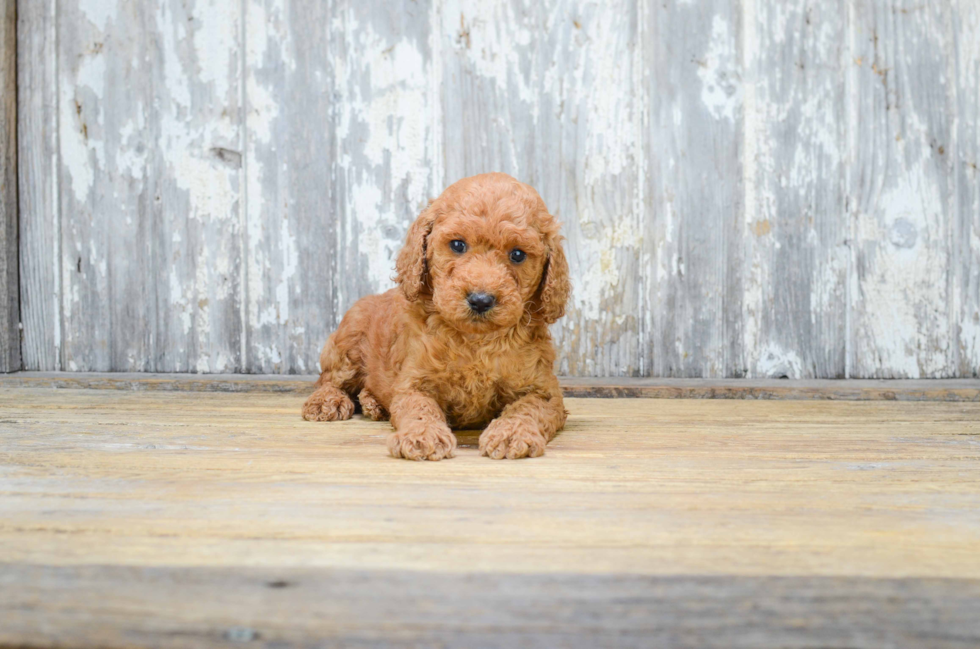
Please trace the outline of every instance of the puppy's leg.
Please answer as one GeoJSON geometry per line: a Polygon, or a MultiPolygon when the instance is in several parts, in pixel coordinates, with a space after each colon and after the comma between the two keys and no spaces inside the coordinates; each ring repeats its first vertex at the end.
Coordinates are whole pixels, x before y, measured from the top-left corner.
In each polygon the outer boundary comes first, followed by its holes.
{"type": "Polygon", "coordinates": [[[328,382],[319,386],[303,405],[303,418],[308,421],[333,421],[350,419],[354,411],[354,404],[346,392],[328,382]]]}
{"type": "Polygon", "coordinates": [[[438,460],[452,457],[458,441],[447,424],[445,414],[435,400],[421,392],[410,392],[395,396],[390,407],[391,420],[396,430],[387,438],[387,447],[393,457],[414,460],[438,460]]]}
{"type": "Polygon", "coordinates": [[[361,406],[363,414],[367,417],[375,421],[383,421],[389,418],[388,413],[382,405],[377,400],[371,392],[364,388],[358,393],[358,400],[361,406]]]}
{"type": "Polygon", "coordinates": [[[564,425],[567,416],[560,392],[556,390],[546,393],[532,393],[521,398],[505,407],[498,418],[492,421],[480,436],[479,441],[480,453],[493,459],[516,459],[526,457],[537,457],[544,454],[545,446],[564,425]]]}
{"type": "Polygon", "coordinates": [[[357,369],[344,348],[338,344],[338,336],[336,332],[328,340],[321,355],[321,366],[323,370],[313,393],[304,404],[302,412],[303,418],[308,421],[330,421],[350,419],[354,411],[354,404],[345,388],[356,380],[357,369]]]}

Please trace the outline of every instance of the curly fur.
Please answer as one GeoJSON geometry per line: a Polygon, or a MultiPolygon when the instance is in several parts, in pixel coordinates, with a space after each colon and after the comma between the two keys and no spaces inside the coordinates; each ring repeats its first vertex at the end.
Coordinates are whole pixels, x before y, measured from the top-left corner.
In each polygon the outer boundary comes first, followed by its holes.
{"type": "Polygon", "coordinates": [[[398,288],[357,301],[324,345],[320,360],[322,371],[314,392],[303,407],[303,418],[314,422],[347,419],[355,412],[352,398],[356,395],[365,416],[378,420],[389,418],[395,430],[386,441],[391,456],[415,460],[452,458],[457,443],[450,427],[486,427],[478,442],[481,454],[497,459],[541,456],[547,444],[563,426],[567,415],[553,367],[555,355],[547,325],[562,317],[570,292],[568,269],[557,224],[534,189],[502,173],[468,177],[451,186],[414,221],[396,263],[398,288]],[[496,297],[496,306],[480,317],[471,311],[465,299],[470,292],[487,292],[496,297]],[[469,248],[463,255],[452,252],[448,243],[461,238],[469,248]],[[521,264],[514,264],[508,256],[517,247],[528,255],[521,264]]]}

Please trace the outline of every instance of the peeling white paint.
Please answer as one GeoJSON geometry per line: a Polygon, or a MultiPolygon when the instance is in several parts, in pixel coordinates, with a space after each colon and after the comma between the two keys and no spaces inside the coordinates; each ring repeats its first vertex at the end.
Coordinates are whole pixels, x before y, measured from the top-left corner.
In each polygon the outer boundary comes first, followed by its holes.
{"type": "Polygon", "coordinates": [[[772,378],[802,379],[806,377],[802,360],[795,351],[782,349],[771,343],[758,352],[758,358],[754,373],[759,377],[772,378]]]}
{"type": "MultiPolygon", "coordinates": [[[[594,320],[613,316],[604,305],[610,294],[623,286],[629,279],[621,275],[621,268],[617,261],[623,250],[637,248],[643,241],[637,230],[636,223],[629,219],[621,219],[606,227],[598,227],[591,221],[586,221],[582,227],[585,236],[579,239],[577,255],[579,271],[573,297],[574,308],[582,317],[594,320]]],[[[581,218],[589,218],[589,213],[582,213],[581,218]]]]}
{"type": "Polygon", "coordinates": [[[859,244],[867,251],[866,275],[860,285],[860,309],[863,314],[859,343],[863,354],[874,354],[874,364],[888,368],[893,375],[909,378],[940,376],[948,372],[951,334],[945,303],[949,268],[948,253],[943,245],[933,245],[927,241],[942,234],[941,196],[935,182],[925,176],[920,172],[907,174],[882,191],[873,214],[861,212],[857,216],[857,236],[859,244]],[[891,240],[891,229],[898,221],[917,231],[917,246],[896,246],[891,240]]]}
{"type": "Polygon", "coordinates": [[[713,18],[709,46],[699,63],[698,75],[702,83],[701,99],[704,105],[714,118],[734,121],[738,118],[742,101],[742,86],[740,78],[740,62],[735,41],[728,22],[722,15],[716,14],[713,18]]]}
{"type": "MultiPolygon", "coordinates": [[[[393,261],[402,244],[406,224],[402,215],[408,207],[412,219],[430,196],[431,183],[428,112],[432,109],[430,73],[420,44],[401,37],[394,41],[379,34],[371,23],[360,23],[352,11],[343,25],[347,38],[355,40],[361,56],[346,58],[336,66],[338,85],[347,93],[338,110],[340,127],[336,135],[344,143],[338,164],[349,184],[347,210],[346,246],[359,251],[368,271],[366,279],[376,292],[392,287],[393,261]],[[398,194],[383,194],[378,183],[380,178],[398,194]]],[[[351,302],[354,296],[348,296],[343,302],[351,302]]]]}
{"type": "Polygon", "coordinates": [[[196,0],[193,6],[192,19],[189,23],[193,32],[194,53],[198,63],[195,72],[196,81],[203,84],[210,84],[214,95],[219,98],[227,98],[232,90],[232,80],[238,80],[239,32],[235,27],[239,26],[240,14],[240,6],[238,2],[229,2],[225,0],[196,0]]]}
{"type": "Polygon", "coordinates": [[[99,30],[105,32],[108,26],[110,19],[114,18],[118,9],[118,0],[76,0],[78,8],[85,17],[88,20],[99,30]]]}
{"type": "Polygon", "coordinates": [[[93,187],[97,169],[105,169],[105,152],[103,139],[97,128],[103,120],[101,104],[104,98],[105,74],[105,57],[100,54],[80,56],[76,78],[65,76],[61,83],[60,101],[63,108],[59,114],[59,127],[62,163],[71,180],[71,187],[76,200],[80,203],[85,203],[93,187]]]}
{"type": "MultiPolygon", "coordinates": [[[[975,107],[978,13],[972,4],[958,0],[947,10],[903,15],[899,34],[887,20],[878,26],[882,45],[871,60],[868,15],[851,7],[838,21],[830,9],[760,0],[744,0],[736,9],[681,0],[668,7],[647,3],[622,3],[437,0],[415,27],[395,24],[373,6],[341,4],[321,31],[331,56],[311,73],[309,93],[331,92],[329,113],[311,115],[312,129],[334,129],[336,160],[315,188],[295,187],[297,159],[284,141],[294,101],[269,74],[294,75],[305,43],[294,39],[297,7],[286,0],[123,3],[112,0],[68,0],[78,5],[79,25],[59,25],[56,92],[59,166],[50,184],[66,211],[55,241],[47,246],[61,285],[52,337],[61,346],[60,321],[68,322],[63,361],[69,369],[89,369],[85,335],[75,330],[92,301],[140,273],[165,279],[157,288],[174,368],[205,372],[234,369],[242,352],[224,341],[236,324],[262,341],[248,352],[278,371],[312,368],[316,360],[301,353],[337,313],[309,314],[303,299],[323,287],[305,265],[309,248],[322,249],[326,273],[336,253],[349,254],[348,276],[331,279],[332,299],[346,306],[363,291],[387,289],[405,228],[421,206],[441,189],[445,172],[491,163],[540,184],[549,204],[561,206],[576,283],[570,314],[557,329],[566,363],[574,372],[625,373],[638,356],[642,373],[652,345],[680,359],[671,371],[721,372],[729,350],[722,320],[741,336],[741,361],[752,376],[809,376],[817,349],[791,348],[793,335],[825,335],[833,314],[845,310],[854,375],[939,376],[967,366],[980,355],[980,308],[975,297],[980,259],[980,226],[954,231],[953,220],[978,212],[975,107]],[[691,277],[705,269],[685,251],[694,229],[708,222],[739,229],[706,240],[734,247],[740,295],[725,294],[727,277],[691,277]],[[480,91],[458,103],[490,128],[461,134],[448,131],[443,83],[460,73],[480,91]],[[122,256],[99,218],[131,233],[146,225],[138,205],[174,227],[122,256]],[[337,240],[310,243],[293,210],[311,210],[305,190],[323,199],[322,218],[336,222],[337,240]],[[689,200],[717,168],[740,181],[719,205],[689,200]],[[806,260],[805,276],[787,308],[784,299],[787,246],[806,260]],[[144,12],[153,50],[132,52],[121,26],[132,26],[132,12],[144,12]],[[850,209],[838,238],[824,222],[844,209],[826,188],[843,174],[850,209]],[[650,24],[663,30],[681,60],[664,62],[651,58],[650,24]],[[130,104],[112,100],[124,75],[153,77],[130,104]],[[719,159],[695,165],[691,155],[705,129],[719,159]],[[847,79],[843,110],[822,66],[840,67],[847,79]],[[759,67],[760,37],[763,57],[774,48],[790,52],[787,66],[759,67]],[[742,310],[704,323],[706,305],[724,308],[726,299],[742,310]],[[154,253],[163,269],[155,276],[135,261],[154,253]],[[933,83],[932,109],[921,104],[922,83],[933,83]],[[779,309],[792,309],[798,327],[785,327],[779,309]],[[701,26],[698,35],[657,21],[701,26]],[[654,115],[649,109],[660,92],[670,97],[654,115]],[[735,149],[743,156],[738,166],[722,156],[735,149]],[[732,214],[697,214],[698,205],[732,214]]],[[[144,343],[131,343],[110,352],[137,370],[150,366],[144,343]]]]}
{"type": "Polygon", "coordinates": [[[532,30],[517,28],[522,22],[519,6],[507,0],[446,0],[441,8],[443,34],[448,35],[458,51],[465,51],[468,61],[476,74],[495,81],[501,89],[513,90],[517,92],[513,99],[522,101],[533,122],[537,121],[539,105],[537,100],[541,80],[525,74],[520,65],[520,55],[537,38],[532,30]]]}

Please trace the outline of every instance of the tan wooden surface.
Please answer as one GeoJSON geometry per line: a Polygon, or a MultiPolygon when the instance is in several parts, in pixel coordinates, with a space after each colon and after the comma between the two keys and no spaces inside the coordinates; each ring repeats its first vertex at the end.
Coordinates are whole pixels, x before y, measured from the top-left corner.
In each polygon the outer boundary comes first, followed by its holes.
{"type": "Polygon", "coordinates": [[[451,462],[418,464],[388,459],[383,443],[389,425],[361,420],[319,425],[299,419],[300,396],[255,394],[239,395],[14,389],[0,396],[3,423],[0,513],[0,555],[11,561],[63,564],[331,566],[436,570],[623,572],[653,574],[707,574],[980,577],[980,404],[944,404],[603,400],[569,400],[570,423],[539,461],[496,462],[477,456],[475,433],[461,433],[463,447],[451,462]]]}
{"type": "Polygon", "coordinates": [[[264,620],[259,639],[296,643],[372,629],[364,643],[419,640],[405,629],[449,633],[423,636],[429,641],[495,644],[472,628],[533,629],[544,646],[562,644],[549,634],[584,624],[597,633],[621,622],[636,632],[636,645],[653,637],[623,621],[670,610],[663,599],[690,604],[674,617],[695,628],[724,600],[726,620],[756,619],[755,635],[689,636],[689,646],[753,646],[752,638],[777,639],[781,646],[805,646],[801,639],[820,637],[823,646],[904,646],[915,635],[875,636],[906,625],[936,646],[967,646],[980,640],[976,611],[980,599],[980,403],[568,399],[569,423],[541,459],[497,462],[477,456],[475,432],[460,433],[462,445],[455,460],[417,464],[388,458],[383,443],[389,425],[360,419],[330,424],[305,423],[298,415],[303,396],[292,394],[0,388],[0,619],[0,646],[32,643],[78,645],[234,643],[264,620]],[[427,609],[413,618],[406,581],[457,616],[448,621],[427,609]],[[537,593],[527,607],[555,606],[521,628],[518,600],[493,603],[508,592],[537,593]],[[872,635],[799,635],[836,619],[852,618],[872,635]],[[623,612],[639,591],[650,597],[648,610],[623,612]],[[377,603],[358,614],[357,597],[377,603]],[[790,609],[812,602],[810,616],[790,609]],[[496,618],[487,620],[485,606],[498,606],[496,618]],[[751,603],[778,599],[771,609],[751,603]]]}

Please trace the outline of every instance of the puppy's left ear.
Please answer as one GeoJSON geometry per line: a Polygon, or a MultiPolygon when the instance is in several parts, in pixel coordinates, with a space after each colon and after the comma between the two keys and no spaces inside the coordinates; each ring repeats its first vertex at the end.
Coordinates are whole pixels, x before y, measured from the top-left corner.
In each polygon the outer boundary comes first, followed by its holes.
{"type": "Polygon", "coordinates": [[[397,280],[406,298],[410,301],[416,301],[427,284],[428,279],[427,258],[427,240],[436,219],[436,211],[432,202],[409,227],[405,243],[398,256],[396,263],[397,280]]]}
{"type": "Polygon", "coordinates": [[[569,278],[569,269],[561,241],[562,237],[555,234],[548,237],[546,246],[548,255],[544,268],[536,300],[534,315],[539,317],[547,324],[552,324],[565,314],[565,307],[571,292],[571,286],[569,278]]]}

